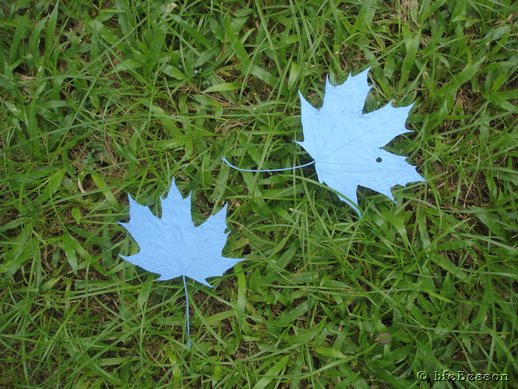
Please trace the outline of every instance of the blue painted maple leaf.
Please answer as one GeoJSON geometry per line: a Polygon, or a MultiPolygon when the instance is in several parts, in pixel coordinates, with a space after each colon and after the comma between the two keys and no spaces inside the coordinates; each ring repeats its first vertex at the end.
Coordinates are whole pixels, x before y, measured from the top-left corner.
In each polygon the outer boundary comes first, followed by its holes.
{"type": "Polygon", "coordinates": [[[350,75],[343,85],[332,86],[327,78],[322,108],[317,109],[307,102],[300,93],[304,141],[298,142],[313,158],[319,181],[326,184],[341,194],[340,199],[346,202],[359,214],[356,190],[359,185],[373,189],[394,200],[391,191],[391,187],[398,184],[402,185],[423,180],[414,167],[408,164],[403,156],[398,156],[381,149],[396,136],[410,131],[405,128],[405,123],[412,105],[396,108],[388,104],[378,110],[368,113],[363,113],[363,106],[370,88],[367,82],[368,69],[355,76],[350,75]]]}
{"type": "Polygon", "coordinates": [[[162,201],[162,214],[160,218],[153,215],[148,207],[140,205],[129,196],[130,210],[130,221],[126,223],[119,223],[128,231],[138,244],[141,252],[130,256],[119,255],[125,260],[146,270],[160,275],[159,280],[167,280],[182,276],[186,303],[187,345],[190,349],[190,334],[189,301],[186,278],[189,277],[207,286],[212,287],[207,281],[207,277],[218,276],[244,259],[226,258],[221,255],[228,233],[225,233],[226,225],[226,205],[216,214],[208,218],[206,222],[197,227],[193,225],[191,215],[190,194],[184,199],[173,181],[168,194],[162,201]]]}
{"type": "Polygon", "coordinates": [[[176,277],[187,276],[207,286],[212,287],[207,281],[208,277],[219,276],[243,259],[222,257],[221,253],[227,238],[225,216],[226,218],[226,206],[216,214],[208,218],[206,222],[197,227],[192,224],[191,214],[190,193],[187,198],[183,199],[173,180],[169,193],[162,201],[162,213],[161,218],[154,216],[148,207],[140,205],[129,196],[130,210],[130,221],[126,223],[120,223],[131,235],[139,245],[140,252],[131,256],[120,255],[124,260],[161,276],[157,280],[168,280],[176,277]]]}

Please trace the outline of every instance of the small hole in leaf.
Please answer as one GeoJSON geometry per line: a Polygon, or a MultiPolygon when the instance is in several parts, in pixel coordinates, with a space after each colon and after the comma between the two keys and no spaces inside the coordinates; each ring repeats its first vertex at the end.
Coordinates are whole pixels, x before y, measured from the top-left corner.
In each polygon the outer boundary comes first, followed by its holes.
{"type": "Polygon", "coordinates": [[[381,157],[377,157],[376,160],[376,162],[381,163],[382,162],[382,158],[381,157]]]}

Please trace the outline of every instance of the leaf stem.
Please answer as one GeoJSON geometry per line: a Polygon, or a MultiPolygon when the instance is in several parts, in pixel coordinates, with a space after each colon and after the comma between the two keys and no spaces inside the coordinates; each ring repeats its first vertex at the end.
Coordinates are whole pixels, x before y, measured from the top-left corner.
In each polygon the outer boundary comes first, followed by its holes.
{"type": "Polygon", "coordinates": [[[248,172],[276,172],[283,171],[292,170],[309,166],[315,163],[317,161],[312,161],[308,163],[305,164],[292,167],[275,169],[266,169],[262,170],[252,169],[243,169],[236,166],[232,164],[224,157],[221,159],[229,166],[239,171],[248,172]]]}
{"type": "Polygon", "coordinates": [[[187,333],[188,337],[187,342],[188,349],[190,349],[190,325],[189,306],[189,301],[186,282],[185,275],[182,275],[183,282],[185,295],[186,299],[186,321],[187,333]]]}

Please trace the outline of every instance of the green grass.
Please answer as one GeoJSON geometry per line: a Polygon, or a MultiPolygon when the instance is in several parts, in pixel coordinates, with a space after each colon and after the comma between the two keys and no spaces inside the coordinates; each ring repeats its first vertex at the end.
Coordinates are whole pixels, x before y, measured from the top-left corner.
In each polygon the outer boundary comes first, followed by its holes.
{"type": "Polygon", "coordinates": [[[453,387],[452,383],[433,381],[433,372],[443,370],[509,374],[510,382],[461,382],[461,387],[513,387],[518,380],[517,257],[517,62],[516,15],[509,1],[342,1],[242,2],[230,1],[165,3],[157,0],[33,1],[1,2],[0,42],[0,387],[98,388],[121,387],[325,388],[453,387]],[[371,190],[359,189],[362,220],[318,180],[313,167],[278,173],[240,173],[221,163],[223,155],[243,168],[278,168],[309,162],[309,156],[292,141],[302,139],[298,89],[315,105],[321,105],[326,74],[335,84],[369,66],[372,89],[365,108],[372,111],[392,100],[397,107],[416,101],[406,126],[416,132],[398,138],[387,147],[417,167],[427,181],[393,189],[397,204],[371,190]],[[116,222],[128,218],[127,192],[157,213],[159,201],[174,177],[183,194],[193,191],[193,219],[199,224],[228,202],[229,240],[223,254],[248,259],[220,278],[211,279],[214,290],[190,281],[192,349],[186,348],[185,303],[181,281],[155,282],[156,276],[123,261],[118,255],[137,251],[137,246],[116,222]],[[427,381],[418,381],[417,371],[429,372],[427,381]]]}

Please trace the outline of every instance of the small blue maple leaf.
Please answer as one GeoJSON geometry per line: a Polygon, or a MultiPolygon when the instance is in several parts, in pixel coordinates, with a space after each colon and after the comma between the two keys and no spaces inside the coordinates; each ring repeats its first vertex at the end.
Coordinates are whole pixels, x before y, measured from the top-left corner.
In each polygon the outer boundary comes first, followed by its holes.
{"type": "Polygon", "coordinates": [[[182,276],[186,276],[212,288],[206,279],[213,276],[220,276],[227,270],[243,260],[223,257],[221,253],[227,238],[225,216],[226,218],[226,206],[216,214],[208,218],[206,222],[197,227],[192,224],[191,214],[190,193],[187,198],[183,199],[173,180],[168,196],[162,200],[162,213],[161,218],[154,216],[149,208],[138,204],[129,195],[130,211],[130,221],[126,223],[120,223],[131,235],[140,247],[140,252],[131,256],[120,255],[125,260],[146,270],[160,275],[159,280],[167,280],[182,276]]]}
{"type": "Polygon", "coordinates": [[[119,255],[125,260],[146,270],[160,275],[159,280],[167,280],[182,276],[187,305],[186,307],[188,342],[190,348],[189,302],[185,277],[191,278],[207,286],[212,287],[207,281],[207,277],[218,276],[244,259],[228,258],[221,255],[228,233],[225,233],[226,226],[226,206],[216,214],[208,218],[206,222],[198,226],[194,226],[191,217],[190,195],[183,199],[173,180],[169,193],[162,201],[162,214],[160,218],[153,215],[148,207],[140,205],[129,196],[130,210],[130,221],[126,223],[120,223],[131,235],[140,247],[139,253],[129,256],[119,255]]]}
{"type": "Polygon", "coordinates": [[[373,189],[394,200],[391,191],[391,187],[398,184],[402,185],[423,180],[414,167],[408,164],[403,156],[398,156],[381,149],[396,136],[410,131],[405,128],[405,123],[412,105],[396,108],[388,104],[378,110],[363,114],[363,106],[370,88],[367,82],[368,69],[355,76],[349,76],[345,83],[333,87],[327,78],[323,106],[318,110],[307,102],[300,92],[301,112],[304,140],[298,143],[313,157],[319,181],[326,184],[341,194],[340,199],[350,205],[359,214],[356,190],[359,185],[373,189]]]}

